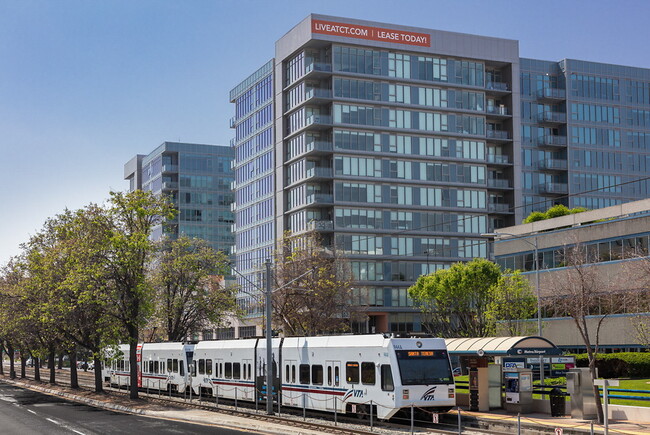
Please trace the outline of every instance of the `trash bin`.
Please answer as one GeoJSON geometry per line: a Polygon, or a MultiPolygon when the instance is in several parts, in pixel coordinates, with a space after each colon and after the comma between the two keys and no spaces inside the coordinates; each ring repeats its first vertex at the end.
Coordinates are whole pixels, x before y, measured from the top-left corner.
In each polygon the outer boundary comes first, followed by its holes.
{"type": "Polygon", "coordinates": [[[565,412],[566,394],[557,387],[552,389],[549,395],[550,399],[551,417],[559,417],[564,416],[565,412]]]}

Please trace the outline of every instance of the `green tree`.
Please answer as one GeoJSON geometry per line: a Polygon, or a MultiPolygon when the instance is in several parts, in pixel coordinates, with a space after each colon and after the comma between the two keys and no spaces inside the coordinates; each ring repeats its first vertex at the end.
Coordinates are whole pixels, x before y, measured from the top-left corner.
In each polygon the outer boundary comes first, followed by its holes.
{"type": "Polygon", "coordinates": [[[497,332],[502,331],[511,336],[517,336],[534,334],[536,330],[536,326],[530,322],[522,322],[523,319],[531,319],[537,311],[537,299],[531,288],[530,282],[518,271],[505,270],[499,278],[497,284],[491,288],[491,299],[489,304],[487,313],[490,320],[496,323],[500,323],[503,328],[498,328],[497,332]]]}
{"type": "Polygon", "coordinates": [[[485,259],[477,258],[467,263],[455,263],[448,269],[440,270],[432,274],[422,276],[408,290],[411,297],[421,308],[426,318],[425,326],[430,332],[443,337],[483,337],[494,333],[494,320],[488,314],[492,293],[492,288],[498,284],[501,273],[499,266],[485,259]]]}
{"type": "Polygon", "coordinates": [[[175,213],[172,205],[163,197],[156,196],[149,192],[137,190],[129,193],[111,192],[108,207],[108,214],[111,219],[112,231],[109,244],[110,253],[106,260],[109,284],[112,288],[115,314],[124,330],[130,346],[129,356],[130,364],[130,398],[138,399],[138,386],[136,353],[140,328],[146,324],[153,311],[153,299],[154,291],[147,278],[147,266],[153,250],[153,243],[149,237],[154,227],[173,217],[175,213]]]}
{"type": "Polygon", "coordinates": [[[198,331],[211,324],[221,324],[226,315],[235,313],[236,309],[235,291],[221,285],[221,278],[229,272],[229,264],[227,256],[222,252],[214,250],[206,241],[182,236],[174,240],[166,239],[159,243],[152,269],[152,283],[155,289],[157,305],[153,328],[161,327],[165,333],[165,338],[170,341],[182,341],[193,332],[198,331]]]}

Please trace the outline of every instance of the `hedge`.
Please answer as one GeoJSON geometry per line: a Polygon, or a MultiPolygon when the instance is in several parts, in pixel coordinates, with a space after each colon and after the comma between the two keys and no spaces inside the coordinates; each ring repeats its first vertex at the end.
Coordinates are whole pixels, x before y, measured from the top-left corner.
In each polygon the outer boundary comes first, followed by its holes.
{"type": "MultiPolygon", "coordinates": [[[[650,378],[650,353],[646,352],[627,352],[623,353],[618,353],[600,354],[597,356],[596,365],[599,377],[604,378],[650,378]]],[[[588,367],[588,354],[575,354],[577,367],[588,367]]]]}

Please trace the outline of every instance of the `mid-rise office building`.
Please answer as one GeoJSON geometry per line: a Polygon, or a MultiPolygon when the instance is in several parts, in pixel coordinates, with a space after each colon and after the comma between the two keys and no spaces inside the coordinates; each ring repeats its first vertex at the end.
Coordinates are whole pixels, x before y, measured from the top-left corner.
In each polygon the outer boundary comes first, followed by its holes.
{"type": "Polygon", "coordinates": [[[231,147],[188,143],[165,142],[147,155],[137,155],[124,165],[124,178],[130,182],[130,190],[139,189],[169,196],[176,205],[178,213],[174,219],[154,228],[152,238],[157,240],[165,236],[174,238],[181,234],[206,240],[216,249],[229,254],[234,244],[234,237],[230,228],[234,220],[230,205],[234,202],[231,187],[233,176],[231,167],[234,151],[231,147]]]}
{"type": "Polygon", "coordinates": [[[521,97],[522,181],[524,216],[533,211],[543,211],[558,203],[571,207],[600,208],[648,197],[648,182],[631,182],[647,175],[650,168],[650,70],[646,69],[566,59],[559,62],[521,59],[521,97]]]}
{"type": "MultiPolygon", "coordinates": [[[[368,306],[368,323],[353,326],[357,330],[420,330],[420,320],[406,289],[419,275],[447,267],[450,263],[486,255],[486,245],[479,235],[492,226],[513,224],[514,193],[513,168],[520,156],[512,152],[519,141],[518,117],[519,62],[518,43],[514,41],[314,15],[305,19],[276,43],[275,58],[230,92],[235,107],[235,169],[237,261],[241,273],[256,273],[284,232],[320,231],[326,243],[334,243],[350,258],[359,303],[368,306]]],[[[241,279],[258,283],[248,290],[253,293],[262,281],[241,279]]]]}

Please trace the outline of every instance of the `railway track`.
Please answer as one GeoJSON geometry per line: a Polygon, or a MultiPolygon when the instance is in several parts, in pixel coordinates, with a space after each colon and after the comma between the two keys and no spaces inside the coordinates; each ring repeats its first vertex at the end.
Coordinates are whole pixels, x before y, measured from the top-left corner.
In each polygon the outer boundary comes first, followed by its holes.
{"type": "MultiPolygon", "coordinates": [[[[338,415],[308,411],[303,413],[301,409],[281,407],[281,415],[268,416],[262,409],[256,410],[254,404],[247,402],[237,402],[221,398],[217,400],[211,397],[208,400],[194,396],[190,401],[189,396],[177,395],[167,396],[165,392],[161,393],[141,391],[140,396],[145,402],[162,406],[181,407],[223,413],[244,418],[333,434],[395,434],[404,433],[459,434],[457,418],[454,414],[442,414],[439,423],[432,423],[416,420],[412,429],[410,419],[402,420],[395,418],[389,422],[364,420],[338,415]]],[[[81,390],[87,392],[94,391],[94,372],[78,370],[78,378],[81,390]]],[[[105,396],[106,402],[118,403],[122,401],[121,397],[128,401],[128,391],[124,389],[105,387],[107,393],[105,396]]],[[[462,435],[505,435],[513,432],[500,432],[467,426],[467,422],[463,422],[462,435]]],[[[54,389],[58,386],[66,388],[70,387],[70,372],[67,368],[56,371],[56,384],[49,387],[54,389]]],[[[46,385],[49,378],[49,369],[41,369],[41,381],[46,385]]],[[[26,380],[34,381],[34,368],[26,368],[26,380]]],[[[8,366],[5,366],[5,379],[8,372],[8,366]]],[[[20,376],[20,366],[15,372],[20,376]]],[[[17,382],[22,379],[17,377],[17,382]]]]}

